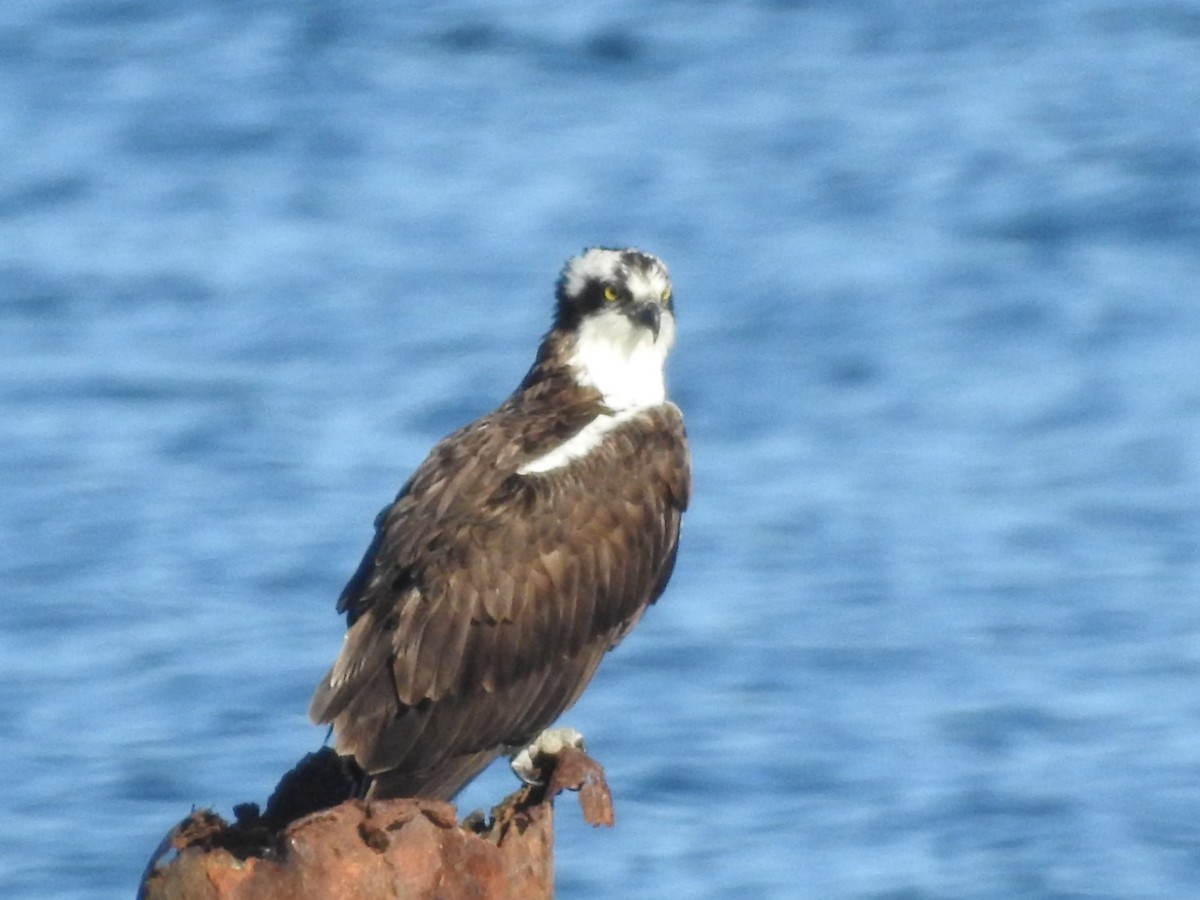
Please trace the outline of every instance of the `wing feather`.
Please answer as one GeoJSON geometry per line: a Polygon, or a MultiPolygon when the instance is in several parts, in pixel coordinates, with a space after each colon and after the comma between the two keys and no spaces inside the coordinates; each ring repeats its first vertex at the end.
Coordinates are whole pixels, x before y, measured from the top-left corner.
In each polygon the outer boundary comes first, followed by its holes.
{"type": "MultiPolygon", "coordinates": [[[[690,492],[686,438],[678,408],[666,403],[633,417],[608,434],[599,448],[561,468],[527,476],[516,475],[516,468],[572,434],[544,427],[531,438],[529,422],[485,419],[440,443],[378,520],[375,540],[338,602],[351,624],[340,658],[315,693],[310,712],[316,721],[333,723],[339,752],[354,755],[363,769],[378,777],[377,790],[455,791],[504,746],[525,742],[575,702],[603,658],[662,592],[674,563],[680,520],[690,492]]],[[[581,409],[576,431],[594,410],[581,409]]]]}

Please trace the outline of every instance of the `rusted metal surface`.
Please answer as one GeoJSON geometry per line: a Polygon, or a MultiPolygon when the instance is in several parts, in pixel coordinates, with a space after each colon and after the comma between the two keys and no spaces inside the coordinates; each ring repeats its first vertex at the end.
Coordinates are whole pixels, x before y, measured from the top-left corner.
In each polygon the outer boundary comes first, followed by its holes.
{"type": "Polygon", "coordinates": [[[582,750],[567,747],[558,755],[557,762],[552,771],[547,792],[551,798],[564,790],[578,791],[584,820],[594,826],[614,827],[615,817],[611,791],[607,783],[603,767],[582,750]]]}
{"type": "MultiPolygon", "coordinates": [[[[413,799],[374,801],[350,800],[281,824],[277,804],[261,817],[253,804],[237,807],[238,821],[230,825],[207,809],[194,812],[167,835],[148,868],[139,896],[145,900],[394,900],[400,898],[437,900],[518,898],[533,900],[553,897],[554,799],[562,790],[579,791],[585,820],[596,826],[613,824],[612,798],[601,766],[580,750],[567,749],[549,769],[547,785],[521,788],[493,809],[490,821],[480,816],[460,826],[453,804],[413,799]]],[[[292,793],[303,787],[303,773],[284,777],[292,793]]],[[[323,758],[315,770],[328,769],[323,758]]]]}

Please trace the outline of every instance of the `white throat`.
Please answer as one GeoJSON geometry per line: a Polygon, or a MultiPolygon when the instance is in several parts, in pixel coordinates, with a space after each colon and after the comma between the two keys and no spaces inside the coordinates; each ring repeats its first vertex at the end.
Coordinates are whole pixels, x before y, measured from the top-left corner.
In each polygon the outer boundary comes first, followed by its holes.
{"type": "Polygon", "coordinates": [[[662,404],[666,399],[664,371],[665,361],[674,340],[674,321],[669,312],[663,315],[657,341],[648,329],[632,322],[617,310],[605,310],[582,321],[576,339],[575,348],[568,361],[575,371],[579,384],[596,388],[608,407],[617,412],[637,409],[662,404]]]}

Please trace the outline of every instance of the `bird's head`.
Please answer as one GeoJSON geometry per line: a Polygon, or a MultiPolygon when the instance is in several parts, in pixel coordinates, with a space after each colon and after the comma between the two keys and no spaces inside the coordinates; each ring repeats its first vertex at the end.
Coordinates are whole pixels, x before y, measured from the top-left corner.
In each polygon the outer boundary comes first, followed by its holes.
{"type": "Polygon", "coordinates": [[[568,261],[558,282],[555,330],[573,337],[574,351],[571,359],[581,383],[596,386],[613,409],[650,405],[664,400],[663,367],[676,335],[671,282],[666,266],[655,256],[635,249],[592,248],[568,261]]]}
{"type": "Polygon", "coordinates": [[[606,320],[612,333],[626,331],[631,339],[642,340],[641,329],[647,329],[652,341],[664,340],[669,347],[674,338],[672,287],[666,266],[657,257],[636,249],[591,248],[568,261],[558,282],[557,297],[557,327],[576,332],[586,319],[595,322],[606,320]]]}

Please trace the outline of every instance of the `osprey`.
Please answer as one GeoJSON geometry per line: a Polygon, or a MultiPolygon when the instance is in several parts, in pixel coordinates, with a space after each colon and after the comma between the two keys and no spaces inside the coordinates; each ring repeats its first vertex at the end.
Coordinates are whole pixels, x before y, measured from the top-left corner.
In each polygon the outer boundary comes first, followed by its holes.
{"type": "Polygon", "coordinates": [[[448,800],[497,756],[528,744],[579,698],[605,654],[623,638],[662,592],[674,567],[681,520],[690,492],[689,455],[681,412],[666,396],[663,365],[676,336],[671,284],[663,262],[635,249],[592,248],[567,263],[557,283],[555,319],[522,383],[497,409],[441,440],[376,520],[374,539],[337,603],[349,626],[340,655],[311,698],[310,715],[317,724],[332,724],[337,753],[352,758],[369,778],[368,797],[413,796],[448,800]]]}

